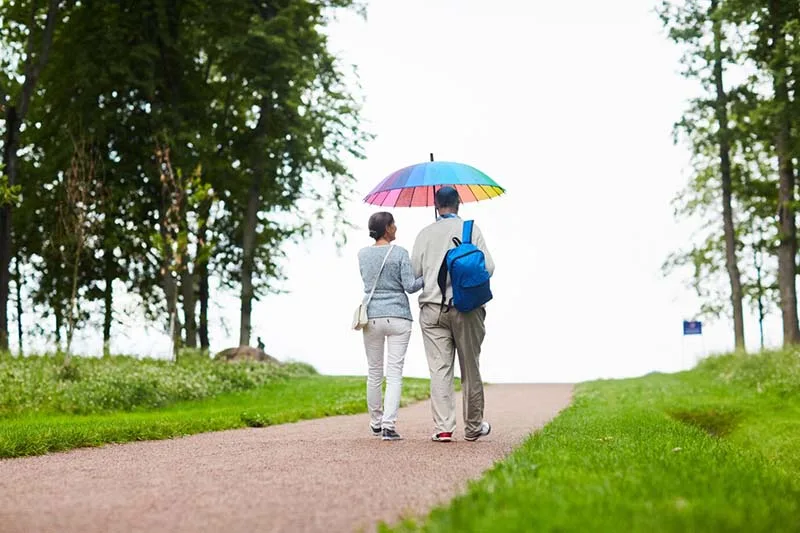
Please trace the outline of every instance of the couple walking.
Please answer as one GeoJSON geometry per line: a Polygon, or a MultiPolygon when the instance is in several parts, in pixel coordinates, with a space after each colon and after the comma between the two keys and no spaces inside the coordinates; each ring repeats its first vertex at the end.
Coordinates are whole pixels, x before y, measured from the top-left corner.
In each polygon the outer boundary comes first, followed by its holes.
{"type": "Polygon", "coordinates": [[[430,394],[435,431],[431,440],[439,442],[452,442],[456,424],[454,377],[455,354],[458,354],[462,387],[465,440],[473,441],[490,433],[492,427],[484,419],[484,392],[479,366],[479,358],[485,333],[485,304],[491,297],[489,281],[494,265],[479,228],[470,221],[463,222],[458,216],[460,197],[453,187],[443,187],[436,192],[434,199],[438,214],[437,221],[423,229],[417,237],[410,257],[406,250],[393,244],[397,229],[392,213],[380,212],[369,217],[369,232],[376,243],[359,251],[360,272],[365,286],[367,319],[363,329],[364,344],[368,362],[367,399],[372,434],[387,440],[399,440],[396,423],[400,400],[404,360],[412,330],[412,317],[407,293],[422,291],[419,298],[420,312],[419,320],[430,373],[430,394]],[[386,390],[383,402],[381,396],[384,368],[386,356],[386,390]]]}

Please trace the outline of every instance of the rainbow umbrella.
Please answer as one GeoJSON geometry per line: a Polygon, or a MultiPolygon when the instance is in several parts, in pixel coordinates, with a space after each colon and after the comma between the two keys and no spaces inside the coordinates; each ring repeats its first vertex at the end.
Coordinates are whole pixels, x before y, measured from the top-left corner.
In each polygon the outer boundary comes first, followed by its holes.
{"type": "Polygon", "coordinates": [[[381,181],[364,199],[365,203],[388,207],[427,207],[434,206],[434,192],[444,186],[453,186],[458,192],[462,202],[471,202],[494,198],[504,193],[505,189],[481,171],[467,164],[443,161],[434,161],[431,153],[431,161],[408,166],[394,172],[381,181]]]}

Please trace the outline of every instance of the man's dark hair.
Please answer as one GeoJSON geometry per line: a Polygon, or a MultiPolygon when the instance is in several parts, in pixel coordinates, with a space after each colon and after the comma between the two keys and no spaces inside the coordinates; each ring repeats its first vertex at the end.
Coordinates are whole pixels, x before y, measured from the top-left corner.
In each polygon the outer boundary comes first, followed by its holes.
{"type": "Polygon", "coordinates": [[[393,215],[388,212],[377,212],[370,216],[368,223],[369,234],[371,238],[378,240],[384,236],[389,225],[391,225],[394,221],[393,215]]]}
{"type": "Polygon", "coordinates": [[[450,186],[444,186],[436,191],[434,201],[435,199],[435,206],[440,209],[444,208],[448,208],[456,210],[458,209],[460,202],[460,198],[456,189],[450,186]]]}

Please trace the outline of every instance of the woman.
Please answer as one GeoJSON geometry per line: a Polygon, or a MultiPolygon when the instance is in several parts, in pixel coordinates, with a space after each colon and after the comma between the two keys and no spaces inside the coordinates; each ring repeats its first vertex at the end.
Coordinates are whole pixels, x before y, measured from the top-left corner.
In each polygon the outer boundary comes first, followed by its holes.
{"type": "Polygon", "coordinates": [[[407,250],[392,244],[396,236],[397,229],[392,213],[378,212],[371,216],[368,223],[370,235],[375,241],[374,245],[361,249],[358,255],[361,274],[366,294],[373,294],[367,305],[368,322],[363,331],[364,344],[368,362],[367,393],[367,402],[371,420],[370,427],[373,435],[382,436],[383,440],[401,440],[395,426],[400,402],[403,365],[412,329],[412,317],[407,294],[419,291],[423,284],[422,277],[415,279],[407,250]],[[383,378],[384,345],[388,346],[386,357],[386,389],[384,401],[381,406],[381,391],[383,378]]]}

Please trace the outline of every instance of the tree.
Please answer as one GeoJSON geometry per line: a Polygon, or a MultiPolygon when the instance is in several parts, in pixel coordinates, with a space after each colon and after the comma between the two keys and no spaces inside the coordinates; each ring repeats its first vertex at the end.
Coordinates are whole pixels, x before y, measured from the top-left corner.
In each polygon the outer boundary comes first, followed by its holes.
{"type": "Polygon", "coordinates": [[[735,340],[735,346],[737,350],[745,351],[743,300],[743,292],[736,252],[737,246],[733,215],[732,203],[733,185],[731,165],[731,133],[728,116],[728,96],[724,88],[723,65],[726,55],[722,50],[723,32],[718,0],[711,0],[709,13],[713,26],[713,79],[715,90],[715,114],[718,127],[717,140],[719,147],[720,171],[722,194],[722,209],[726,256],[726,265],[731,287],[731,301],[733,309],[735,340]]]}
{"type": "MultiPolygon", "coordinates": [[[[251,309],[253,299],[276,289],[286,240],[303,238],[316,228],[313,222],[333,214],[335,232],[344,226],[341,206],[353,187],[346,159],[363,156],[361,146],[370,137],[359,130],[359,104],[350,93],[336,58],[329,53],[322,29],[335,9],[357,7],[351,0],[257,2],[182,0],[105,1],[83,0],[74,4],[55,32],[49,67],[41,72],[26,121],[18,168],[27,175],[21,184],[22,208],[13,223],[18,263],[36,274],[25,278],[37,313],[55,320],[54,331],[57,342],[90,319],[88,308],[102,305],[104,352],[108,353],[114,319],[114,284],[122,282],[143,299],[146,318],[163,323],[173,334],[174,345],[209,347],[209,306],[214,278],[242,293],[244,309],[251,309]],[[65,202],[74,150],[70,135],[78,132],[90,145],[97,187],[84,218],[93,222],[93,234],[77,256],[72,235],[58,234],[59,216],[49,206],[65,202]],[[79,311],[72,327],[69,317],[73,308],[79,311]]],[[[22,24],[0,34],[11,47],[28,41],[22,24]]],[[[249,340],[249,310],[241,328],[249,340]]]]}
{"type": "Polygon", "coordinates": [[[779,245],[777,250],[778,262],[778,281],[780,289],[780,304],[783,322],[783,336],[785,345],[800,343],[800,329],[798,325],[797,293],[796,285],[798,245],[796,223],[796,179],[793,161],[797,151],[794,131],[798,116],[794,91],[790,84],[798,66],[798,55],[792,52],[797,43],[800,6],[796,0],[729,0],[727,10],[729,19],[742,28],[749,37],[745,42],[743,54],[758,70],[758,74],[750,79],[758,93],[758,82],[763,79],[772,91],[768,98],[760,98],[758,107],[753,109],[754,119],[762,125],[762,136],[777,161],[778,189],[778,203],[776,207],[780,226],[779,245]]]}
{"type": "Polygon", "coordinates": [[[236,91],[230,100],[233,110],[227,115],[235,133],[230,145],[224,147],[231,155],[241,180],[226,201],[230,215],[229,228],[239,241],[227,241],[224,255],[242,266],[238,272],[227,272],[228,280],[241,286],[240,345],[250,344],[252,303],[267,286],[257,283],[280,274],[277,262],[281,255],[279,246],[284,240],[307,235],[310,228],[298,207],[298,200],[305,195],[310,176],[330,180],[331,197],[323,199],[336,211],[340,211],[353,179],[347,170],[342,154],[362,158],[362,143],[369,138],[358,130],[360,106],[344,85],[344,77],[335,59],[328,50],[326,37],[320,30],[327,21],[327,9],[353,7],[355,2],[340,0],[335,2],[282,1],[241,11],[241,17],[227,20],[216,30],[229,35],[225,48],[218,50],[210,82],[225,85],[230,82],[248,87],[246,92],[236,91]],[[282,223],[288,215],[295,215],[294,222],[282,223]]]}
{"type": "MultiPolygon", "coordinates": [[[[9,76],[0,87],[0,97],[5,113],[5,130],[2,159],[9,185],[13,186],[18,183],[18,151],[20,144],[21,129],[27,115],[39,77],[47,63],[57,22],[61,15],[62,3],[58,0],[48,0],[44,8],[44,20],[42,24],[42,6],[35,0],[4,4],[5,9],[0,16],[4,23],[3,41],[23,42],[20,35],[27,32],[27,40],[24,51],[19,54],[24,57],[21,68],[24,82],[19,86],[15,86],[14,77],[9,76]],[[25,22],[21,22],[21,15],[26,12],[29,14],[25,22]]],[[[10,282],[10,263],[13,255],[12,234],[12,204],[6,203],[0,209],[0,350],[8,351],[8,306],[10,282]]]]}
{"type": "Polygon", "coordinates": [[[65,366],[70,364],[72,344],[78,319],[76,315],[77,308],[80,274],[87,242],[96,232],[97,223],[96,218],[98,211],[94,205],[98,198],[97,176],[98,158],[93,140],[82,137],[73,139],[74,149],[70,167],[64,179],[65,201],[59,207],[59,217],[64,231],[60,236],[62,257],[69,270],[70,286],[69,301],[66,313],[67,327],[65,358],[65,366]]]}
{"type": "MultiPolygon", "coordinates": [[[[699,171],[705,174],[698,183],[703,187],[719,180],[725,262],[730,288],[730,297],[734,326],[734,341],[737,350],[745,350],[744,327],[743,290],[737,258],[737,241],[733,210],[733,182],[731,158],[732,142],[732,131],[729,125],[729,101],[724,82],[724,63],[730,60],[730,50],[723,50],[724,36],[722,14],[719,8],[719,0],[690,0],[680,6],[665,2],[661,10],[662,21],[669,30],[670,37],[676,42],[687,47],[683,60],[685,77],[699,80],[708,96],[693,100],[692,108],[678,124],[677,128],[689,137],[695,156],[701,160],[703,166],[699,171]],[[710,31],[712,38],[710,43],[703,37],[710,31]],[[713,150],[717,153],[715,162],[710,157],[713,150]]],[[[708,261],[697,261],[706,257],[700,250],[707,252],[715,249],[713,239],[703,248],[694,250],[691,255],[696,266],[709,265],[708,261]]]]}
{"type": "Polygon", "coordinates": [[[781,308],[783,319],[785,345],[800,343],[800,327],[798,323],[797,295],[796,286],[797,265],[796,261],[798,250],[795,212],[796,192],[795,174],[793,159],[792,109],[795,103],[790,95],[788,83],[788,63],[786,55],[786,26],[791,12],[798,13],[794,2],[768,0],[768,25],[771,44],[769,48],[769,62],[773,80],[775,111],[775,118],[774,144],[779,166],[779,213],[781,232],[781,243],[778,249],[779,269],[779,280],[781,295],[781,308]]]}

